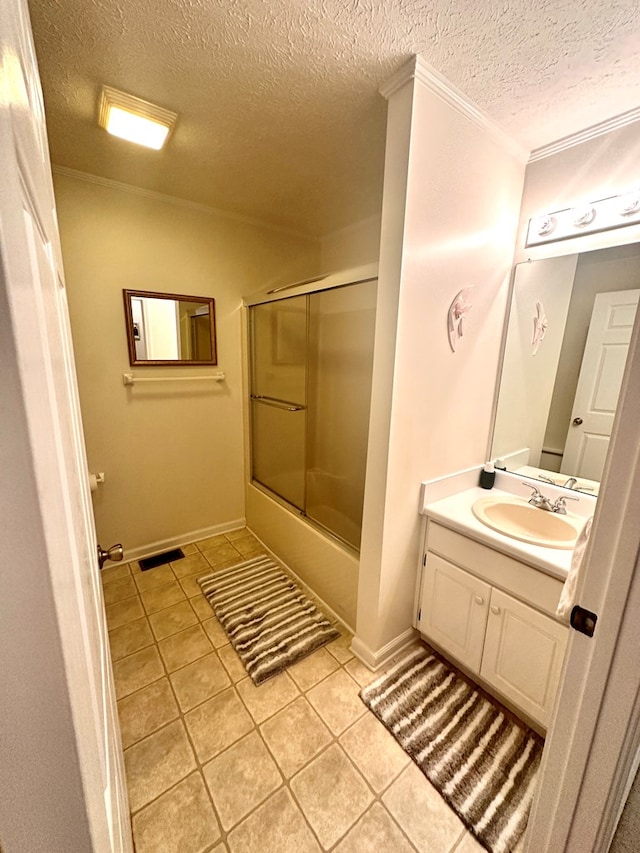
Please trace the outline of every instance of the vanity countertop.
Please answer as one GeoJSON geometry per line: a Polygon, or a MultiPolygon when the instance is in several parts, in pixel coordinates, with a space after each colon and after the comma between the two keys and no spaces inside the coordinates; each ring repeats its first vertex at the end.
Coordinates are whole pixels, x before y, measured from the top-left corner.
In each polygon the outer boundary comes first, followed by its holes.
{"type": "Polygon", "coordinates": [[[564,550],[529,544],[502,534],[488,527],[476,518],[472,511],[472,505],[478,500],[489,496],[511,498],[513,493],[494,488],[491,491],[475,487],[425,505],[423,511],[428,518],[468,537],[517,559],[561,580],[565,580],[571,564],[573,550],[564,550]]]}

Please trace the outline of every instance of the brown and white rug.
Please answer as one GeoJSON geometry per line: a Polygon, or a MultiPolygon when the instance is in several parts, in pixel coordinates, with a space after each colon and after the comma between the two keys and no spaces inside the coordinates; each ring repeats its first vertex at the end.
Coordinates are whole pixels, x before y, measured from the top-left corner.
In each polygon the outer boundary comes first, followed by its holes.
{"type": "Polygon", "coordinates": [[[259,684],[341,635],[327,618],[284,571],[269,557],[262,555],[198,579],[199,584],[254,683],[259,684]]]}
{"type": "Polygon", "coordinates": [[[537,771],[542,751],[540,739],[527,728],[517,722],[427,650],[420,648],[410,652],[389,672],[360,692],[362,700],[386,727],[483,846],[493,853],[507,853],[512,850],[525,829],[535,788],[537,771]]]}

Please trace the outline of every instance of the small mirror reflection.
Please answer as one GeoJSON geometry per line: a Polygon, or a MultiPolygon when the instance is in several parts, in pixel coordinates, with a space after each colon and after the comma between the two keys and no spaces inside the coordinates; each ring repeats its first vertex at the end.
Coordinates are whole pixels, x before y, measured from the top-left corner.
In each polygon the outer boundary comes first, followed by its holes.
{"type": "Polygon", "coordinates": [[[157,365],[186,364],[196,364],[209,365],[216,364],[215,321],[214,302],[213,298],[139,291],[123,290],[130,365],[153,364],[157,365]]]}

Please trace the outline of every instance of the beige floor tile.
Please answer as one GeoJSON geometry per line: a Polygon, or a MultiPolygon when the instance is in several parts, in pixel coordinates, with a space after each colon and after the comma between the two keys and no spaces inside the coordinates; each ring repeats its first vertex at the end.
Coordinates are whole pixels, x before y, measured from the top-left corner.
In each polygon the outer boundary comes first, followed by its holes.
{"type": "Polygon", "coordinates": [[[415,853],[415,849],[411,845],[385,809],[378,802],[373,805],[350,831],[344,839],[335,849],[335,853],[367,853],[377,851],[388,853],[415,853]]]}
{"type": "Polygon", "coordinates": [[[212,652],[213,648],[199,623],[179,633],[158,641],[158,647],[168,671],[172,672],[212,652]]]}
{"type": "Polygon", "coordinates": [[[325,646],[326,650],[332,654],[340,664],[344,664],[355,656],[353,654],[349,648],[353,638],[352,635],[346,632],[339,625],[337,629],[341,631],[341,636],[325,646]]]}
{"type": "Polygon", "coordinates": [[[334,657],[328,653],[322,648],[287,669],[291,677],[303,692],[311,688],[333,672],[338,669],[339,665],[334,657]]]}
{"type": "Polygon", "coordinates": [[[243,538],[248,535],[252,535],[250,530],[246,527],[242,527],[231,531],[228,531],[224,534],[225,538],[231,542],[239,538],[243,538]]]}
{"type": "Polygon", "coordinates": [[[143,648],[153,644],[154,640],[148,620],[144,617],[135,621],[114,629],[109,632],[109,641],[112,660],[117,660],[143,648]]]}
{"type": "Polygon", "coordinates": [[[135,812],[169,789],[197,767],[182,721],[178,720],[173,722],[124,751],[128,790],[131,811],[135,812]]]}
{"type": "Polygon", "coordinates": [[[324,848],[329,849],[344,835],[359,818],[373,799],[370,789],[339,746],[335,743],[322,753],[292,779],[291,788],[301,808],[304,815],[311,825],[324,848]]]}
{"type": "Polygon", "coordinates": [[[131,575],[128,575],[121,579],[112,581],[103,587],[103,596],[106,605],[110,605],[136,595],[138,591],[131,575]]]}
{"type": "Polygon", "coordinates": [[[339,742],[374,790],[378,794],[390,785],[411,760],[407,754],[373,714],[367,713],[340,737],[339,742]]]}
{"type": "Polygon", "coordinates": [[[170,679],[182,712],[187,711],[230,686],[230,680],[217,655],[213,653],[194,662],[171,674],[170,679]]]}
{"type": "Polygon", "coordinates": [[[198,619],[189,602],[185,600],[178,603],[158,612],[150,615],[149,622],[155,636],[159,640],[177,633],[189,627],[198,623],[198,619]]]}
{"type": "Polygon", "coordinates": [[[205,622],[213,617],[213,609],[204,595],[200,594],[189,599],[190,604],[201,622],[205,622]]]}
{"type": "Polygon", "coordinates": [[[380,677],[381,673],[370,670],[366,665],[356,658],[354,657],[345,664],[344,668],[359,685],[361,687],[367,686],[380,677]]]}
{"type": "Polygon", "coordinates": [[[279,787],[282,783],[282,778],[260,736],[254,731],[236,743],[205,766],[203,772],[215,807],[223,828],[228,831],[279,787]]]}
{"type": "Polygon", "coordinates": [[[244,559],[250,559],[251,557],[266,553],[265,547],[256,539],[252,535],[240,538],[233,541],[233,545],[244,559]]]}
{"type": "MultiPolygon", "coordinates": [[[[467,831],[461,841],[455,849],[455,853],[485,853],[485,848],[467,831]]],[[[513,853],[522,853],[523,848],[520,841],[513,850],[513,853]]]]}
{"type": "Polygon", "coordinates": [[[222,842],[218,844],[209,852],[212,853],[228,853],[228,847],[222,842]]]}
{"type": "Polygon", "coordinates": [[[128,747],[162,727],[179,716],[178,706],[167,678],[162,678],[118,701],[118,711],[123,749],[128,747]]]}
{"type": "Polygon", "coordinates": [[[159,611],[179,602],[186,597],[177,581],[174,581],[170,583],[141,593],[142,602],[147,614],[153,613],[159,611]]]}
{"type": "Polygon", "coordinates": [[[343,670],[339,670],[331,675],[307,693],[307,698],[334,734],[338,735],[365,713],[367,709],[359,697],[359,685],[343,670]]]}
{"type": "Polygon", "coordinates": [[[253,727],[253,722],[234,689],[227,689],[185,714],[185,722],[200,761],[204,762],[214,757],[250,731],[253,727]]]}
{"type": "Polygon", "coordinates": [[[189,544],[180,546],[185,556],[191,556],[198,553],[198,549],[194,542],[189,544]]]}
{"type": "Polygon", "coordinates": [[[222,545],[227,544],[227,541],[224,534],[220,534],[197,541],[195,544],[200,552],[213,549],[222,545]]]}
{"type": "Polygon", "coordinates": [[[196,580],[204,575],[200,572],[197,574],[182,578],[179,582],[182,589],[187,598],[190,598],[202,595],[202,590],[196,580]]]}
{"type": "Polygon", "coordinates": [[[210,566],[209,572],[217,567],[219,567],[231,560],[231,564],[240,562],[242,558],[238,550],[230,543],[225,539],[211,548],[204,549],[202,553],[208,562],[210,566]]]}
{"type": "Polygon", "coordinates": [[[115,564],[108,566],[106,566],[101,570],[100,575],[103,586],[113,581],[121,579],[130,575],[130,568],[128,563],[123,564],[115,564]]]}
{"type": "Polygon", "coordinates": [[[209,848],[220,836],[220,830],[200,773],[194,773],[185,779],[135,815],[132,822],[136,853],[201,853],[209,848]]]}
{"type": "Polygon", "coordinates": [[[154,645],[132,654],[113,663],[113,671],[116,694],[116,698],[119,699],[144,687],[165,675],[158,651],[154,645]]]}
{"type": "Polygon", "coordinates": [[[262,724],[260,728],[263,737],[285,777],[290,778],[304,766],[332,740],[331,734],[304,697],[300,697],[291,704],[262,724]]]}
{"type": "Polygon", "coordinates": [[[217,648],[217,652],[231,679],[234,683],[238,682],[247,677],[247,672],[240,658],[230,644],[217,648]]]}
{"type": "Polygon", "coordinates": [[[194,554],[172,563],[172,569],[177,578],[181,579],[196,573],[206,574],[209,570],[209,565],[206,559],[199,553],[194,554]]]}
{"type": "Polygon", "coordinates": [[[138,589],[141,592],[169,584],[175,581],[175,577],[169,564],[167,564],[142,572],[138,572],[133,576],[138,589]]]}
{"type": "Polygon", "coordinates": [[[231,853],[320,853],[321,849],[287,789],[281,788],[253,813],[229,834],[227,841],[231,853]]]}
{"type": "Polygon", "coordinates": [[[411,841],[421,853],[440,853],[451,850],[464,833],[463,824],[414,763],[410,763],[400,776],[391,786],[382,798],[384,804],[411,841]]]}
{"type": "Polygon", "coordinates": [[[134,621],[146,615],[138,595],[105,607],[106,617],[109,630],[116,628],[134,621]]]}
{"type": "Polygon", "coordinates": [[[249,677],[237,684],[237,690],[255,722],[259,724],[283,708],[299,696],[299,691],[287,673],[282,673],[257,686],[256,686],[249,677]]]}
{"type": "MultiPolygon", "coordinates": [[[[212,617],[202,623],[205,630],[214,647],[218,649],[226,645],[230,642],[228,637],[222,626],[216,617],[212,617]]],[[[208,604],[210,612],[211,614],[213,612],[208,604]]],[[[246,672],[243,666],[243,671],[246,676],[246,672]]]]}
{"type": "MultiPolygon", "coordinates": [[[[212,561],[210,560],[211,567],[209,571],[212,573],[234,566],[242,562],[243,558],[237,550],[233,556],[227,556],[223,558],[219,555],[212,561]]],[[[209,552],[204,552],[204,556],[208,556],[209,552]]]]}

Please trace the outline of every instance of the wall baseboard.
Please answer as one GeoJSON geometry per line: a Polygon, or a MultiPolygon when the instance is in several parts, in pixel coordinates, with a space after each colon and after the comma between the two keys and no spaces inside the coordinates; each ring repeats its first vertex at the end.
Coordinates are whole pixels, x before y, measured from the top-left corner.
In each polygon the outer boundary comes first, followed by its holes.
{"type": "Polygon", "coordinates": [[[357,657],[367,666],[374,671],[378,670],[390,660],[401,650],[419,637],[418,633],[412,626],[377,651],[372,651],[359,637],[354,636],[351,646],[351,649],[357,657]]]}
{"type": "Polygon", "coordinates": [[[128,562],[141,559],[167,550],[185,545],[213,536],[229,532],[246,526],[246,518],[240,518],[228,522],[189,532],[134,548],[125,550],[123,561],[128,562]]]}

